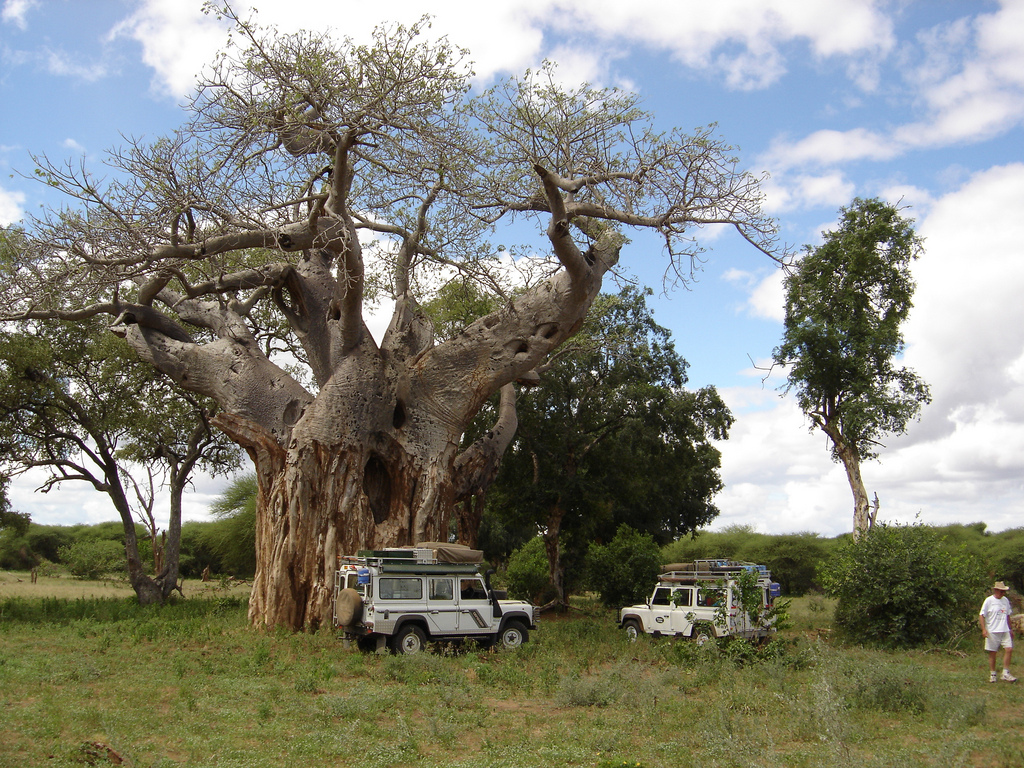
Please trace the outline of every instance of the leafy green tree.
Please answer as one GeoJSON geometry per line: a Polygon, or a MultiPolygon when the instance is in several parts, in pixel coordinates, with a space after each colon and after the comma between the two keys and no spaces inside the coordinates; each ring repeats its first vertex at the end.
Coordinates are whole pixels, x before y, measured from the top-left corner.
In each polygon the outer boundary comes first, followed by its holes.
{"type": "Polygon", "coordinates": [[[540,372],[541,384],[521,395],[517,404],[519,427],[513,447],[507,452],[491,496],[490,512],[517,525],[529,523],[542,535],[547,549],[550,576],[560,602],[564,604],[571,586],[565,576],[579,577],[589,542],[611,539],[622,522],[664,543],[711,521],[718,514],[711,497],[721,488],[720,454],[713,441],[725,439],[733,418],[713,386],[694,391],[684,390],[686,362],[677,354],[668,331],[655,323],[643,292],[627,288],[617,295],[601,295],[584,329],[540,372]]]}
{"type": "Polygon", "coordinates": [[[989,564],[990,574],[996,578],[1008,581],[1013,588],[1019,593],[1024,593],[1024,527],[1000,532],[990,537],[986,554],[989,564]]]}
{"type": "Polygon", "coordinates": [[[951,550],[937,531],[922,525],[899,526],[879,523],[857,540],[849,539],[839,544],[822,568],[820,579],[827,595],[837,598],[834,625],[845,637],[867,644],[896,647],[911,647],[946,641],[973,627],[978,606],[984,594],[985,576],[981,562],[962,550],[951,550]]]}
{"type": "Polygon", "coordinates": [[[101,539],[92,541],[79,541],[61,548],[59,553],[60,561],[73,576],[82,579],[95,580],[111,574],[125,572],[125,559],[124,546],[114,541],[101,539]]]}
{"type": "Polygon", "coordinates": [[[177,586],[182,495],[197,465],[215,473],[237,463],[237,449],[220,433],[212,429],[209,412],[191,393],[176,393],[162,374],[140,363],[134,351],[94,319],[70,325],[51,321],[34,321],[0,333],[0,460],[10,473],[40,467],[50,472],[40,489],[44,491],[68,481],[84,482],[108,496],[120,519],[129,580],[141,603],[163,602],[177,586]],[[153,508],[158,475],[165,471],[172,498],[166,536],[159,536],[153,508]],[[145,523],[149,541],[142,547],[135,520],[145,523]],[[146,547],[155,559],[155,574],[146,573],[146,547]]]}
{"type": "Polygon", "coordinates": [[[798,533],[770,537],[760,555],[752,559],[767,566],[771,572],[774,581],[778,582],[783,594],[794,596],[802,595],[812,590],[820,590],[821,586],[818,580],[818,573],[821,565],[829,555],[833,547],[833,543],[813,533],[798,533]]]}
{"type": "Polygon", "coordinates": [[[446,40],[425,40],[426,23],[378,29],[365,46],[311,27],[291,35],[259,27],[224,6],[217,11],[235,25],[228,47],[203,74],[182,129],[149,143],[131,142],[107,156],[114,173],[41,157],[36,173],[71,204],[42,213],[29,224],[29,242],[5,276],[0,319],[83,319],[100,316],[144,358],[182,388],[218,402],[217,424],[252,455],[261,488],[257,530],[258,569],[249,614],[258,623],[312,629],[329,619],[331,591],[323,565],[360,548],[405,544],[447,535],[453,506],[489,479],[495,441],[508,435],[489,431],[460,451],[463,435],[484,403],[518,381],[534,381],[539,367],[578,331],[634,231],[649,232],[663,243],[666,270],[685,280],[702,250],[697,235],[705,224],[732,225],[751,246],[774,255],[777,226],[761,209],[760,179],[740,170],[733,150],[708,127],[691,134],[659,129],[633,93],[584,86],[565,88],[550,65],[471,97],[472,65],[446,40]],[[483,285],[510,287],[505,253],[547,274],[454,336],[437,343],[421,306],[454,270],[483,285]],[[366,310],[375,289],[395,300],[391,324],[378,345],[366,330],[366,310]],[[291,356],[286,359],[258,342],[268,317],[291,356]],[[492,244],[496,232],[524,243],[492,244]],[[532,247],[531,238],[543,232],[547,248],[532,247]]]}
{"type": "Polygon", "coordinates": [[[217,521],[207,526],[205,540],[218,558],[220,571],[237,575],[250,575],[256,572],[256,549],[255,542],[258,483],[255,474],[249,473],[235,478],[212,504],[210,510],[217,521]]]}
{"type": "Polygon", "coordinates": [[[639,533],[623,523],[606,545],[592,543],[589,548],[586,563],[588,581],[591,588],[596,591],[606,606],[620,606],[639,602],[649,595],[660,571],[661,562],[660,549],[650,534],[639,533]]]}
{"type": "Polygon", "coordinates": [[[540,537],[534,537],[510,555],[504,577],[510,596],[517,599],[524,599],[536,603],[546,602],[545,597],[551,585],[544,543],[540,537]]]}
{"type": "Polygon", "coordinates": [[[877,458],[880,439],[889,434],[902,434],[930,400],[929,387],[913,371],[897,364],[904,347],[901,327],[911,309],[914,286],[910,266],[923,250],[912,221],[901,216],[897,208],[878,199],[857,199],[850,207],[841,209],[838,229],[824,233],[824,244],[807,250],[785,278],[786,304],[783,343],[773,351],[775,363],[789,367],[786,391],[796,391],[797,401],[814,428],[823,431],[831,443],[833,459],[844,466],[854,499],[853,532],[858,537],[871,528],[874,518],[861,472],[862,461],[877,458]]]}
{"type": "Polygon", "coordinates": [[[12,509],[7,494],[7,490],[9,479],[0,475],[0,531],[7,529],[12,530],[16,536],[23,536],[27,532],[30,522],[30,515],[16,511],[12,509]]]}

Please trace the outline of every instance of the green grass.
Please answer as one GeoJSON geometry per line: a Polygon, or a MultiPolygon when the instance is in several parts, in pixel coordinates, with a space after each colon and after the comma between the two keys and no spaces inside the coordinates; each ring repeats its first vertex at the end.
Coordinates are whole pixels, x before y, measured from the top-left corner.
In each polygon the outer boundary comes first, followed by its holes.
{"type": "Polygon", "coordinates": [[[1016,766],[1024,764],[1024,749],[1016,735],[1024,724],[1024,686],[988,685],[981,648],[893,653],[834,646],[827,640],[828,611],[812,608],[807,597],[793,602],[794,626],[785,640],[753,653],[746,645],[705,646],[665,640],[627,644],[615,626],[613,613],[588,605],[564,618],[546,617],[530,642],[515,654],[446,649],[414,657],[375,656],[344,649],[334,633],[298,634],[254,630],[246,625],[244,599],[226,595],[144,610],[121,598],[34,601],[0,596],[0,767],[110,765],[113,755],[136,767],[325,765],[463,767],[596,766],[600,768],[716,766],[1016,766]]]}

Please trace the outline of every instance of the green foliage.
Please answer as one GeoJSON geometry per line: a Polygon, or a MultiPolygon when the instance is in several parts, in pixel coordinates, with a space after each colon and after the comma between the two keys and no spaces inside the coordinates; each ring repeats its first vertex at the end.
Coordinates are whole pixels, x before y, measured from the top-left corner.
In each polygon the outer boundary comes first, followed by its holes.
{"type": "Polygon", "coordinates": [[[529,600],[539,604],[550,585],[549,569],[543,539],[535,537],[513,553],[509,560],[505,578],[510,597],[529,600]]]}
{"type": "Polygon", "coordinates": [[[774,580],[780,584],[783,594],[793,596],[820,589],[817,574],[819,566],[835,546],[835,540],[821,538],[817,533],[803,533],[774,535],[760,534],[745,526],[731,526],[719,532],[700,531],[693,537],[682,538],[662,548],[663,563],[692,561],[696,559],[723,558],[752,562],[768,566],[774,580]]]}
{"type": "Polygon", "coordinates": [[[77,578],[95,580],[114,573],[125,571],[125,554],[123,544],[108,540],[100,540],[90,541],[80,540],[69,546],[62,547],[59,552],[61,562],[67,567],[71,574],[77,578]]]}
{"type": "Polygon", "coordinates": [[[205,531],[205,542],[219,561],[218,572],[239,575],[250,575],[255,573],[256,563],[255,536],[257,507],[258,485],[255,474],[247,474],[234,479],[211,506],[211,512],[218,519],[205,531]]]}
{"type": "Polygon", "coordinates": [[[838,599],[834,622],[841,635],[857,642],[890,647],[910,647],[946,641],[971,626],[983,593],[985,579],[980,561],[962,550],[951,550],[934,530],[921,525],[905,526],[878,524],[858,541],[848,540],[840,545],[822,569],[821,580],[828,595],[838,599]]]}
{"type": "Polygon", "coordinates": [[[11,508],[7,493],[8,478],[0,475],[0,531],[7,529],[13,530],[16,536],[22,536],[27,532],[30,522],[30,515],[16,511],[11,508]]]}
{"type": "Polygon", "coordinates": [[[638,532],[622,523],[611,541],[604,545],[591,543],[586,560],[587,577],[590,588],[597,593],[606,606],[615,607],[639,602],[650,594],[661,567],[660,551],[652,536],[638,532]]]}
{"type": "Polygon", "coordinates": [[[663,543],[709,523],[719,512],[711,501],[721,487],[720,454],[714,442],[726,439],[733,417],[713,386],[690,392],[685,389],[687,363],[676,351],[670,332],[656,323],[645,299],[649,292],[627,289],[618,294],[599,296],[583,329],[563,349],[543,375],[543,385],[524,392],[517,402],[519,424],[515,442],[503,457],[501,469],[488,497],[488,514],[505,520],[505,530],[557,530],[565,585],[579,582],[588,543],[610,540],[623,522],[663,543]]]}
{"type": "Polygon", "coordinates": [[[837,461],[841,443],[849,446],[861,460],[875,457],[882,436],[901,433],[930,398],[928,386],[909,369],[894,365],[904,346],[901,326],[910,312],[914,287],[910,266],[923,247],[913,228],[913,220],[903,218],[896,207],[877,199],[856,199],[850,207],[841,209],[838,229],[824,233],[824,243],[816,248],[808,247],[793,271],[786,278],[786,313],[783,343],[772,353],[777,364],[790,366],[787,387],[796,391],[798,403],[815,427],[822,428],[833,441],[833,456],[837,461]]]}
{"type": "Polygon", "coordinates": [[[1019,528],[1002,532],[993,538],[989,554],[990,570],[990,575],[1008,582],[1018,593],[1024,593],[1024,529],[1019,528]]]}

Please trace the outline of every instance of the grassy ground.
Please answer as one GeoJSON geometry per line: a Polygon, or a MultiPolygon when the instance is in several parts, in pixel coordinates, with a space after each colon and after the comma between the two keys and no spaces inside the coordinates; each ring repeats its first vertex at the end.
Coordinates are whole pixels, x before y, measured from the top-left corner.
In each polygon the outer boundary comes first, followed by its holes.
{"type": "Polygon", "coordinates": [[[546,618],[527,646],[514,653],[450,651],[411,657],[376,656],[345,649],[331,631],[310,635],[255,631],[245,624],[245,598],[225,590],[162,608],[142,609],[123,597],[66,599],[10,597],[4,582],[0,590],[0,766],[279,766],[284,765],[466,767],[631,766],[675,768],[729,766],[1024,766],[1024,684],[988,685],[981,647],[959,652],[939,649],[896,654],[836,646],[826,638],[831,605],[818,597],[793,601],[794,626],[785,639],[755,657],[743,646],[705,646],[662,640],[626,644],[610,612],[586,605],[564,618],[546,618]]]}

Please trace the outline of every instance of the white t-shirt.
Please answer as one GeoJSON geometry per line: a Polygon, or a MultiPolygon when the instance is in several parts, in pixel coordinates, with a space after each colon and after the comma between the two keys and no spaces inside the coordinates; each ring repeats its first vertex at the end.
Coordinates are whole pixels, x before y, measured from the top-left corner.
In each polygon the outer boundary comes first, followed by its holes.
{"type": "Polygon", "coordinates": [[[1009,601],[1005,596],[997,599],[994,595],[990,595],[985,600],[980,611],[980,615],[985,617],[986,625],[989,633],[1004,633],[1010,631],[1009,620],[1011,609],[1009,601]]]}

